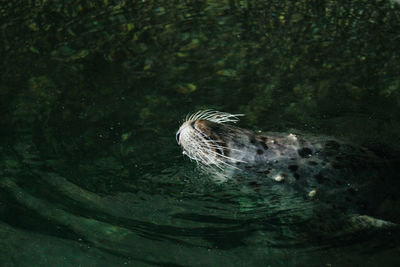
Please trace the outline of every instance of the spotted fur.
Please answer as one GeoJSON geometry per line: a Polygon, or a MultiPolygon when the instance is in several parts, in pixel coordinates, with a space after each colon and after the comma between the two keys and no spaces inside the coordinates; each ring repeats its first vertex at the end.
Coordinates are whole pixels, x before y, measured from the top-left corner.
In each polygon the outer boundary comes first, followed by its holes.
{"type": "Polygon", "coordinates": [[[381,169],[374,167],[372,159],[376,159],[370,152],[365,149],[339,141],[333,138],[310,136],[291,133],[274,133],[260,134],[231,125],[237,122],[242,114],[232,114],[210,110],[205,110],[187,116],[176,135],[176,140],[183,150],[183,154],[196,162],[204,169],[210,170],[216,176],[219,181],[225,181],[238,174],[237,178],[258,176],[257,187],[275,188],[283,192],[297,192],[305,198],[311,200],[320,200],[321,205],[329,206],[339,212],[351,211],[363,213],[369,211],[372,215],[378,208],[378,201],[371,201],[371,196],[377,196],[369,182],[375,182],[382,178],[381,169]]]}

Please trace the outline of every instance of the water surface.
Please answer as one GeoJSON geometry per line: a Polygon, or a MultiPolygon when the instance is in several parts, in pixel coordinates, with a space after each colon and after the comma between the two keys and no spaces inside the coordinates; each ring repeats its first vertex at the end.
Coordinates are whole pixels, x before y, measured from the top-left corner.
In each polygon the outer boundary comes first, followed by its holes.
{"type": "MultiPolygon", "coordinates": [[[[400,149],[400,53],[400,6],[395,1],[359,0],[346,3],[342,1],[78,1],[68,4],[58,1],[30,1],[27,5],[1,4],[0,87],[0,260],[3,266],[155,266],[398,266],[400,260],[397,230],[371,229],[356,231],[336,220],[334,210],[328,210],[324,219],[315,219],[313,205],[295,195],[282,196],[269,187],[260,191],[248,190],[239,180],[220,184],[196,168],[196,164],[183,157],[175,141],[175,133],[186,114],[206,108],[246,114],[238,125],[257,131],[305,132],[316,135],[329,135],[371,149],[386,165],[396,166],[400,149]]],[[[386,178],[379,189],[388,194],[379,211],[400,223],[399,200],[392,196],[398,187],[396,168],[392,171],[376,168],[373,173],[386,178]]]]}

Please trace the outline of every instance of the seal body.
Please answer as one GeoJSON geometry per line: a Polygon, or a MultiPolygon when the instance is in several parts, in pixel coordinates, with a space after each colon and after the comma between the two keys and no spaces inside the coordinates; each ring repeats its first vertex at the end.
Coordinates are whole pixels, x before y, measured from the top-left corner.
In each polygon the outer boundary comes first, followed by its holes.
{"type": "MultiPolygon", "coordinates": [[[[231,168],[252,169],[259,173],[267,174],[276,181],[285,181],[289,183],[300,182],[306,177],[314,177],[315,182],[311,182],[309,186],[313,186],[327,182],[324,176],[324,172],[329,170],[337,172],[346,168],[343,163],[350,165],[356,163],[355,157],[370,158],[370,153],[362,148],[346,144],[331,138],[279,133],[257,134],[251,131],[216,121],[211,117],[205,119],[201,117],[185,121],[177,133],[177,143],[182,146],[185,155],[203,165],[212,166],[222,169],[231,168]]],[[[336,180],[334,184],[342,184],[342,182],[336,180]]]]}
{"type": "Polygon", "coordinates": [[[238,173],[243,177],[243,173],[256,174],[258,180],[257,184],[272,186],[279,185],[280,192],[297,192],[306,199],[317,199],[326,204],[332,206],[340,212],[349,210],[361,213],[377,209],[376,200],[371,183],[381,175],[375,171],[374,155],[366,149],[357,146],[344,143],[332,138],[311,136],[289,133],[272,133],[260,134],[228,124],[227,122],[236,122],[239,116],[215,111],[201,111],[187,118],[176,134],[177,143],[183,148],[183,153],[201,165],[225,173],[226,180],[238,173]]]}

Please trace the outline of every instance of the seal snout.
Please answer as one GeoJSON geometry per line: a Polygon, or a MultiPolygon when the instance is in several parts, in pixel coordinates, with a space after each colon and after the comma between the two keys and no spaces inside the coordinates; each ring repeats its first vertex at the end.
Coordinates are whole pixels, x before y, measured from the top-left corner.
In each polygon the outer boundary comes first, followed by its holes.
{"type": "Polygon", "coordinates": [[[188,138],[188,134],[190,134],[190,130],[191,132],[194,128],[193,127],[193,123],[195,122],[189,121],[185,121],[180,127],[176,134],[176,140],[178,144],[182,146],[184,139],[182,142],[182,139],[188,138]]]}
{"type": "Polygon", "coordinates": [[[230,147],[228,147],[227,142],[231,135],[231,127],[223,124],[227,122],[235,122],[238,120],[237,116],[241,116],[241,114],[234,115],[226,113],[208,110],[198,112],[186,117],[185,122],[180,127],[176,134],[176,141],[182,148],[185,155],[199,163],[207,165],[213,165],[221,169],[226,166],[229,166],[237,161],[236,159],[230,157],[230,147]]]}

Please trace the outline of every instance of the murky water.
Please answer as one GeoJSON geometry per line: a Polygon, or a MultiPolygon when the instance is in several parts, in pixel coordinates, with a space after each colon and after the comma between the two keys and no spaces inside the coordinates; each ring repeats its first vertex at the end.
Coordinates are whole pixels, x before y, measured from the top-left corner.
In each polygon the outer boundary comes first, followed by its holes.
{"type": "Polygon", "coordinates": [[[370,166],[372,171],[355,172],[354,176],[365,180],[382,179],[373,198],[383,201],[376,205],[377,212],[394,223],[400,223],[399,199],[396,195],[399,184],[397,175],[400,146],[400,6],[396,1],[358,0],[347,3],[340,1],[75,1],[67,5],[60,1],[29,1],[23,6],[11,2],[1,4],[0,45],[1,62],[0,103],[0,261],[2,266],[281,266],[396,266],[400,263],[399,228],[372,227],[356,228],[348,221],[341,219],[339,210],[320,208],[296,194],[283,194],[276,187],[248,188],[247,176],[221,184],[196,168],[196,164],[183,157],[175,139],[175,133],[186,114],[206,107],[246,115],[238,125],[252,130],[290,132],[298,131],[316,135],[328,135],[371,149],[385,168],[370,166]]]}

